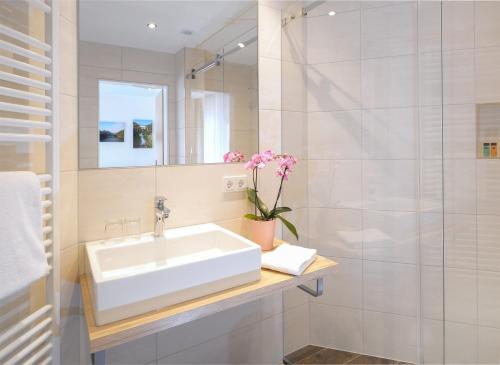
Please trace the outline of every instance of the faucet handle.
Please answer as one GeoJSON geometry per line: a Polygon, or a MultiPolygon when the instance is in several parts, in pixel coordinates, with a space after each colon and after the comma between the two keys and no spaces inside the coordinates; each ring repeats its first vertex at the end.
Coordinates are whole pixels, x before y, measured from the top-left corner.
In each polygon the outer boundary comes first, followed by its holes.
{"type": "Polygon", "coordinates": [[[164,203],[167,199],[166,197],[162,196],[156,196],[155,199],[155,206],[160,209],[164,209],[164,203]]]}

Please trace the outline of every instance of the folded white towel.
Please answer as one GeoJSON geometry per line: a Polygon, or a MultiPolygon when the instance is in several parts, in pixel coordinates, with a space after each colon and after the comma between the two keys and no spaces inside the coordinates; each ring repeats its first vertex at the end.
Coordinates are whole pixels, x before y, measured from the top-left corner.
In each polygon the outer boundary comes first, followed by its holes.
{"type": "Polygon", "coordinates": [[[0,300],[5,298],[25,288],[48,273],[48,265],[42,242],[42,215],[40,183],[36,175],[30,172],[0,172],[0,300]]]}
{"type": "Polygon", "coordinates": [[[310,249],[285,243],[283,243],[272,251],[268,252],[262,254],[262,267],[294,275],[301,275],[304,271],[316,258],[317,249],[310,249]]]}

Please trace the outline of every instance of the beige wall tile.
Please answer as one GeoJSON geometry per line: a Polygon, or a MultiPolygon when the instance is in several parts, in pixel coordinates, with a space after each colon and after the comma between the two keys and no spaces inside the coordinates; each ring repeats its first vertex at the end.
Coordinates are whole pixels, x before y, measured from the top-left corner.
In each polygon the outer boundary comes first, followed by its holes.
{"type": "Polygon", "coordinates": [[[60,6],[60,16],[64,17],[65,18],[69,21],[76,24],[77,22],[77,1],[75,0],[62,0],[59,2],[60,6]]]}
{"type": "Polygon", "coordinates": [[[61,229],[60,234],[61,250],[78,244],[78,171],[73,171],[71,172],[63,172],[60,176],[60,225],[61,229]]]}
{"type": "Polygon", "coordinates": [[[167,205],[172,211],[170,217],[167,221],[167,226],[171,227],[184,226],[192,224],[227,220],[241,217],[247,212],[248,206],[244,192],[226,193],[222,192],[222,176],[246,175],[242,164],[234,164],[228,165],[216,164],[209,166],[182,166],[162,167],[157,170],[157,193],[168,198],[167,205]]]}
{"type": "Polygon", "coordinates": [[[281,110],[281,64],[280,60],[260,57],[259,60],[259,108],[264,109],[281,110]]]}
{"type": "Polygon", "coordinates": [[[107,220],[126,217],[141,217],[141,228],[144,232],[152,230],[154,199],[154,168],[127,168],[123,169],[113,169],[87,170],[79,172],[79,242],[101,239],[105,237],[105,225],[107,220]]]}
{"type": "Polygon", "coordinates": [[[131,70],[163,74],[175,74],[175,55],[162,52],[157,52],[149,50],[145,50],[134,48],[122,47],[123,67],[124,70],[131,70]]]}
{"type": "Polygon", "coordinates": [[[281,11],[267,6],[258,6],[259,15],[259,37],[258,44],[260,57],[265,57],[279,59],[281,58],[281,11]]]}
{"type": "Polygon", "coordinates": [[[91,66],[105,68],[121,69],[122,65],[122,47],[106,44],[102,44],[93,42],[79,41],[79,65],[86,66],[91,66]]]}
{"type": "Polygon", "coordinates": [[[60,92],[63,94],[73,96],[77,96],[77,29],[76,24],[71,22],[65,18],[61,17],[59,19],[60,33],[60,50],[59,54],[62,61],[60,64],[60,72],[59,76],[60,86],[60,92]]]}
{"type": "Polygon", "coordinates": [[[60,144],[60,171],[76,171],[78,168],[78,130],[77,107],[77,98],[73,96],[69,96],[61,93],[60,98],[60,144]]]}

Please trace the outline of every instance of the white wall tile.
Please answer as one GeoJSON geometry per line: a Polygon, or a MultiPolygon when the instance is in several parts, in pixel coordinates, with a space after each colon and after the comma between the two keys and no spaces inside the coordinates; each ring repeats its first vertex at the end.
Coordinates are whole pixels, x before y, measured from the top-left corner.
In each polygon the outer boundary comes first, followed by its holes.
{"type": "Polygon", "coordinates": [[[309,206],[314,207],[349,208],[362,208],[362,188],[361,183],[362,165],[360,160],[309,160],[308,180],[309,206]]]}
{"type": "Polygon", "coordinates": [[[444,160],[444,196],[445,212],[455,213],[476,214],[476,160],[444,160]]]}
{"type": "MultiPolygon", "coordinates": [[[[303,17],[296,17],[294,21],[288,23],[286,27],[281,27],[281,40],[282,44],[281,51],[281,57],[283,61],[300,63],[305,64],[306,62],[306,56],[307,48],[305,44],[305,28],[307,19],[303,17]]],[[[292,14],[283,12],[282,15],[290,16],[292,14]]]]}
{"type": "Polygon", "coordinates": [[[305,82],[305,66],[301,64],[289,62],[282,62],[282,73],[287,76],[282,79],[282,104],[283,110],[292,111],[306,111],[305,82]]]}
{"type": "MultiPolygon", "coordinates": [[[[293,155],[299,159],[303,159],[307,158],[307,114],[302,112],[297,112],[283,111],[281,115],[282,117],[281,129],[282,137],[282,151],[293,155]]],[[[259,127],[261,122],[259,119],[259,127]]]]}
{"type": "Polygon", "coordinates": [[[158,333],[158,358],[162,358],[202,343],[210,339],[218,337],[243,327],[250,325],[259,321],[261,313],[261,302],[257,300],[218,313],[204,318],[193,321],[181,326],[174,327],[166,331],[158,333]],[[206,329],[210,328],[210,331],[199,330],[206,329]]]}
{"type": "Polygon", "coordinates": [[[361,94],[361,82],[360,65],[359,61],[347,61],[340,62],[312,65],[307,66],[307,107],[309,112],[318,111],[349,110],[360,108],[361,94]]]}
{"type": "Polygon", "coordinates": [[[363,352],[371,355],[383,357],[415,363],[417,358],[417,322],[416,318],[368,311],[364,311],[364,337],[365,343],[363,352]]]}
{"type": "Polygon", "coordinates": [[[294,307],[284,312],[284,335],[283,339],[284,345],[284,354],[288,354],[305,346],[311,343],[310,340],[310,334],[309,329],[310,325],[309,310],[309,304],[307,303],[294,307]]]}
{"type": "Polygon", "coordinates": [[[476,46],[481,47],[500,46],[500,25],[498,16],[500,9],[500,4],[495,1],[474,1],[475,11],[475,24],[476,46]]]}
{"type": "Polygon", "coordinates": [[[400,212],[368,211],[363,211],[363,256],[365,259],[381,261],[404,263],[416,263],[417,257],[417,218],[416,213],[400,212]]]}
{"type": "Polygon", "coordinates": [[[417,291],[416,287],[417,283],[417,279],[416,266],[411,264],[405,264],[382,262],[369,261],[365,260],[363,264],[364,309],[368,310],[412,316],[416,315],[417,298],[416,295],[417,291]]]}
{"type": "Polygon", "coordinates": [[[496,272],[482,271],[478,271],[478,321],[479,325],[492,326],[500,329],[500,312],[498,309],[500,306],[500,273],[496,272]]]}
{"type": "Polygon", "coordinates": [[[500,216],[484,215],[477,215],[477,235],[478,245],[477,249],[478,259],[478,269],[481,270],[500,271],[500,247],[498,244],[498,237],[500,237],[500,216]]]}
{"type": "Polygon", "coordinates": [[[500,83],[500,47],[493,47],[489,48],[476,49],[475,70],[475,76],[476,102],[480,103],[497,102],[500,100],[500,89],[498,86],[500,83]]]}
{"type": "Polygon", "coordinates": [[[443,288],[444,274],[443,267],[437,266],[421,266],[420,273],[421,290],[420,294],[421,298],[421,311],[423,318],[437,320],[442,320],[446,314],[443,306],[445,295],[443,288]]]}
{"type": "Polygon", "coordinates": [[[444,144],[444,158],[448,159],[453,158],[459,159],[462,158],[476,158],[476,113],[474,104],[462,104],[460,105],[446,105],[443,110],[444,144]]]}
{"type": "Polygon", "coordinates": [[[413,159],[416,157],[417,139],[417,117],[415,108],[398,108],[394,109],[379,109],[363,110],[362,118],[363,122],[363,158],[368,159],[413,159]]]}
{"type": "Polygon", "coordinates": [[[353,352],[362,353],[362,311],[358,309],[353,309],[349,308],[326,305],[318,303],[311,303],[311,322],[310,326],[311,336],[311,344],[353,352]]]}
{"type": "Polygon", "coordinates": [[[261,342],[260,357],[261,355],[260,363],[265,364],[277,364],[282,362],[284,353],[283,332],[283,315],[277,315],[261,321],[261,335],[260,333],[261,342]]]}
{"type": "Polygon", "coordinates": [[[443,208],[443,167],[442,169],[443,163],[441,160],[432,159],[428,160],[420,160],[420,205],[420,210],[423,212],[442,212],[443,208]]]}
{"type": "Polygon", "coordinates": [[[500,329],[487,327],[478,326],[478,363],[483,364],[495,364],[500,363],[500,348],[498,345],[500,342],[500,329]]]}
{"type": "Polygon", "coordinates": [[[419,128],[420,156],[424,159],[441,159],[442,155],[442,149],[443,145],[442,132],[443,125],[442,110],[441,106],[422,106],[419,111],[419,128]]]}
{"type": "Polygon", "coordinates": [[[363,162],[363,187],[364,209],[400,211],[415,211],[416,207],[416,170],[415,161],[409,160],[367,160],[363,162]]]}
{"type": "Polygon", "coordinates": [[[446,268],[445,271],[444,285],[445,289],[445,316],[446,320],[464,323],[475,324],[477,320],[477,310],[478,306],[477,301],[477,272],[473,270],[446,268]]]}
{"type": "Polygon", "coordinates": [[[417,6],[413,1],[392,6],[387,6],[362,10],[362,58],[368,58],[383,57],[410,54],[415,53],[417,42],[417,6]]]}
{"type": "Polygon", "coordinates": [[[77,46],[78,43],[77,38],[77,25],[64,17],[59,17],[59,32],[60,36],[59,43],[59,55],[60,59],[65,61],[60,63],[59,76],[60,88],[59,90],[61,94],[72,96],[77,96],[78,73],[77,46]]]}
{"type": "Polygon", "coordinates": [[[106,350],[106,364],[114,364],[118,365],[133,364],[145,364],[156,360],[157,350],[157,346],[156,335],[149,335],[151,336],[144,337],[140,339],[128,342],[122,345],[117,346],[110,349],[106,350]]]}
{"type": "Polygon", "coordinates": [[[483,160],[477,160],[477,210],[478,214],[500,215],[500,186],[498,183],[500,176],[500,160],[489,160],[485,159],[483,160]]]}
{"type": "Polygon", "coordinates": [[[422,349],[422,356],[421,360],[423,364],[439,364],[444,362],[444,321],[432,320],[424,319],[422,322],[422,334],[421,332],[422,339],[421,343],[422,349]]]}
{"type": "Polygon", "coordinates": [[[281,110],[281,61],[269,58],[259,57],[259,108],[264,109],[281,110]]]}
{"type": "Polygon", "coordinates": [[[447,51],[443,53],[443,67],[442,71],[443,83],[443,100],[444,104],[474,103],[474,51],[469,49],[470,50],[461,50],[447,51]]]}
{"type": "Polygon", "coordinates": [[[448,267],[471,269],[475,269],[477,261],[477,244],[476,215],[454,214],[445,214],[445,222],[444,220],[445,233],[444,240],[445,244],[444,248],[445,252],[445,265],[448,267]]]}
{"type": "Polygon", "coordinates": [[[362,299],[362,261],[357,259],[335,258],[331,258],[338,264],[335,268],[333,273],[325,278],[325,290],[323,295],[317,298],[311,299],[315,302],[332,305],[362,309],[362,299]]]}
{"type": "Polygon", "coordinates": [[[306,29],[307,59],[308,64],[312,64],[350,60],[360,59],[360,11],[351,11],[343,13],[339,13],[334,16],[328,16],[327,12],[331,10],[325,10],[324,16],[312,17],[306,17],[307,31],[306,29]]]}
{"type": "MultiPolygon", "coordinates": [[[[264,151],[270,149],[276,152],[281,152],[281,124],[282,112],[278,110],[259,110],[259,147],[260,151],[264,151]]],[[[247,156],[248,159],[252,156],[247,156]]]]}
{"type": "Polygon", "coordinates": [[[477,364],[477,326],[459,323],[445,322],[445,364],[477,364]]]}
{"type": "Polygon", "coordinates": [[[420,260],[423,265],[443,266],[443,222],[442,213],[425,212],[420,214],[420,260]]]}
{"type": "Polygon", "coordinates": [[[442,105],[443,97],[443,77],[442,66],[443,58],[439,47],[436,52],[419,54],[418,57],[418,73],[416,77],[418,83],[419,97],[418,103],[422,106],[433,106],[437,107],[442,105]]]}
{"type": "Polygon", "coordinates": [[[361,159],[361,140],[362,132],[361,111],[339,111],[337,112],[319,112],[309,113],[308,120],[308,155],[310,159],[361,159]]]}
{"type": "Polygon", "coordinates": [[[258,40],[259,56],[262,57],[281,59],[281,40],[282,36],[281,17],[281,11],[267,6],[258,6],[259,27],[258,40]]]}
{"type": "Polygon", "coordinates": [[[447,1],[442,3],[442,25],[443,47],[444,50],[474,48],[474,1],[447,1]]]}
{"type": "Polygon", "coordinates": [[[362,60],[362,76],[361,80],[362,88],[362,104],[364,108],[404,107],[412,106],[416,105],[416,100],[417,64],[414,56],[400,56],[396,57],[362,60]]]}
{"type": "Polygon", "coordinates": [[[350,258],[361,258],[362,252],[362,214],[360,210],[346,209],[309,208],[309,237],[310,247],[318,249],[319,254],[323,255],[350,258]]]}

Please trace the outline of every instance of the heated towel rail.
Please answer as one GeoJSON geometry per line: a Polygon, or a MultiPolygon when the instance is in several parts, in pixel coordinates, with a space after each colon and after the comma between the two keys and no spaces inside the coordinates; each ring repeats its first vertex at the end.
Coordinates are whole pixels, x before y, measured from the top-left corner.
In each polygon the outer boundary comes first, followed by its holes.
{"type": "Polygon", "coordinates": [[[57,195],[59,190],[58,131],[58,67],[56,55],[58,51],[58,25],[59,13],[58,0],[20,0],[4,3],[0,8],[0,78],[0,147],[0,158],[3,151],[17,151],[0,159],[0,169],[4,170],[16,162],[16,153],[22,154],[31,153],[35,159],[42,161],[36,169],[23,160],[15,166],[15,170],[26,170],[28,165],[38,174],[42,190],[43,224],[43,242],[50,268],[49,274],[45,279],[45,296],[42,306],[38,305],[30,314],[4,328],[0,328],[0,363],[5,365],[16,364],[59,364],[59,358],[59,254],[57,208],[57,195]],[[19,19],[15,18],[15,12],[23,14],[19,19]]]}

